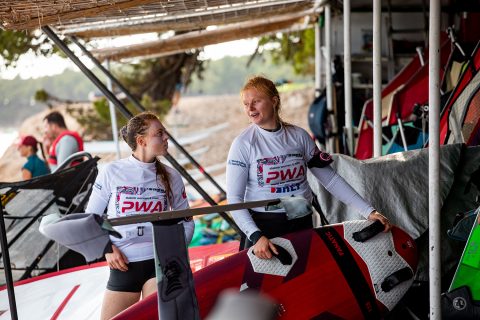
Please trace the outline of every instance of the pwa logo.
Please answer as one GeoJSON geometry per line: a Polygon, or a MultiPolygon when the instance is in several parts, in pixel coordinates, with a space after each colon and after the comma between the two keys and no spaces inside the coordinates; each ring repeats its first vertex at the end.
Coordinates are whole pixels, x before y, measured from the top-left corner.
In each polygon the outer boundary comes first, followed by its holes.
{"type": "Polygon", "coordinates": [[[292,168],[288,168],[279,170],[272,170],[267,172],[267,174],[266,183],[269,184],[287,181],[294,180],[305,175],[305,169],[303,165],[300,165],[300,166],[292,168]]]}
{"type": "Polygon", "coordinates": [[[161,201],[147,201],[143,202],[137,201],[124,201],[121,208],[121,212],[124,213],[128,211],[141,212],[150,213],[159,212],[163,211],[163,209],[161,201]]]}

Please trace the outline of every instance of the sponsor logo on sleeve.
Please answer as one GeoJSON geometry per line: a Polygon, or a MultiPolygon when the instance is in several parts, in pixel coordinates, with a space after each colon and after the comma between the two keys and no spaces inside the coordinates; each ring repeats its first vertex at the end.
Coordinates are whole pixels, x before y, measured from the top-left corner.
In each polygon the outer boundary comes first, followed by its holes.
{"type": "Polygon", "coordinates": [[[229,165],[239,166],[245,168],[247,167],[246,163],[243,162],[238,160],[229,160],[228,162],[228,166],[229,165]]]}

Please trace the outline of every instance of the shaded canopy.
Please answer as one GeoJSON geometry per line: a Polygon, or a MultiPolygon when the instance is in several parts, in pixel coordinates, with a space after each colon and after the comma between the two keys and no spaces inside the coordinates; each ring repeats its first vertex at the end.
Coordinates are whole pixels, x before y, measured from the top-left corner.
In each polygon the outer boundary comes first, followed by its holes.
{"type": "Polygon", "coordinates": [[[299,24],[305,26],[316,19],[305,20],[301,18],[317,14],[326,0],[209,0],[202,1],[194,0],[172,0],[168,1],[148,0],[70,0],[60,1],[27,0],[23,1],[6,1],[0,7],[0,20],[2,29],[31,30],[47,25],[51,26],[58,32],[65,35],[72,35],[86,39],[101,37],[108,37],[174,30],[183,34],[166,39],[134,46],[106,49],[97,52],[99,57],[115,59],[138,56],[167,55],[222,42],[257,36],[273,32],[287,30],[293,27],[299,28],[299,24]],[[218,26],[216,30],[204,31],[209,26],[218,26]]]}
{"type": "MultiPolygon", "coordinates": [[[[49,25],[62,34],[75,36],[86,39],[101,37],[112,37],[153,32],[165,32],[171,30],[183,33],[182,35],[138,45],[100,50],[96,52],[99,58],[121,59],[141,56],[148,57],[168,55],[212,44],[268,34],[274,32],[303,28],[313,22],[325,3],[331,3],[336,10],[341,12],[343,1],[339,0],[170,0],[66,0],[59,1],[38,0],[24,0],[20,1],[4,1],[0,7],[0,25],[2,29],[30,30],[49,25]],[[201,31],[209,26],[219,26],[215,31],[201,31]],[[314,17],[306,20],[301,20],[302,17],[314,17]]],[[[396,11],[412,10],[421,11],[427,9],[428,3],[416,0],[392,1],[389,9],[396,11]]],[[[372,11],[371,0],[352,0],[352,11],[372,11]]],[[[443,10],[462,7],[463,0],[446,1],[442,0],[443,10]]],[[[384,2],[382,11],[387,11],[388,7],[384,2]]]]}

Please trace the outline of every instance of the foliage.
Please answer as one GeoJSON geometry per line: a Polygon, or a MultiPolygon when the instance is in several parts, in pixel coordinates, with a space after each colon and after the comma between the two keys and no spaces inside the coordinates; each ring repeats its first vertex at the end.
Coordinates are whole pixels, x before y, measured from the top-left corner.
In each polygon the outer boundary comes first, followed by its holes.
{"type": "Polygon", "coordinates": [[[35,101],[46,103],[49,97],[49,95],[47,91],[43,89],[41,89],[36,91],[34,97],[35,101]]]}
{"type": "Polygon", "coordinates": [[[114,70],[114,73],[118,80],[137,98],[142,97],[146,94],[154,101],[166,99],[171,100],[178,84],[187,86],[193,73],[202,73],[202,62],[197,59],[198,52],[192,53],[182,53],[155,59],[151,59],[143,60],[135,64],[124,65],[114,70]]]}
{"type": "Polygon", "coordinates": [[[313,28],[289,33],[277,34],[263,37],[259,40],[258,49],[260,52],[269,54],[272,58],[273,62],[278,65],[288,63],[292,64],[296,74],[309,75],[314,75],[315,65],[315,33],[313,28]]]}
{"type": "MultiPolygon", "coordinates": [[[[4,127],[17,126],[25,119],[30,116],[47,108],[43,102],[34,101],[35,94],[40,88],[50,95],[63,98],[67,97],[74,101],[87,100],[89,93],[95,91],[95,86],[81,73],[68,69],[59,75],[25,80],[18,77],[11,80],[4,80],[0,79],[0,111],[2,115],[0,118],[0,126],[4,127]]],[[[98,70],[93,70],[94,73],[98,74],[98,70]]]]}
{"type": "Polygon", "coordinates": [[[186,93],[192,95],[204,94],[207,95],[233,94],[238,94],[241,88],[247,79],[252,76],[261,74],[279,83],[283,81],[292,82],[298,84],[303,83],[308,83],[312,81],[312,76],[296,75],[291,64],[287,64],[275,65],[270,55],[255,56],[248,66],[249,57],[245,56],[241,57],[225,57],[222,59],[214,61],[208,61],[204,62],[205,71],[201,80],[196,74],[192,78],[192,82],[186,93]]]}
{"type": "Polygon", "coordinates": [[[5,68],[6,67],[15,67],[20,56],[28,52],[32,52],[37,55],[49,56],[58,50],[52,45],[47,36],[38,30],[34,31],[20,31],[4,30],[0,29],[0,54],[3,58],[5,68]]]}

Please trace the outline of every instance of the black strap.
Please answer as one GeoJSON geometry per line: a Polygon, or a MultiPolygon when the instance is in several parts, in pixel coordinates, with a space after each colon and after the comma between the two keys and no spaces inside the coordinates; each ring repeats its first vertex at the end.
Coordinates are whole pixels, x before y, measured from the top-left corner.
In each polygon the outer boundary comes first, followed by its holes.
{"type": "Polygon", "coordinates": [[[375,222],[366,227],[359,231],[353,233],[353,239],[358,242],[364,242],[368,240],[381,232],[385,229],[385,226],[378,220],[375,221],[375,222]]]}
{"type": "Polygon", "coordinates": [[[377,306],[376,299],[372,294],[371,290],[363,274],[346,244],[344,240],[333,227],[321,227],[323,228],[314,229],[324,242],[329,250],[349,285],[365,319],[379,319],[380,317],[379,311],[377,306]]]}
{"type": "Polygon", "coordinates": [[[387,277],[385,279],[381,284],[381,287],[384,292],[388,292],[390,291],[399,284],[405,281],[409,280],[414,277],[413,271],[408,267],[406,267],[399,270],[398,270],[387,277]]]}

